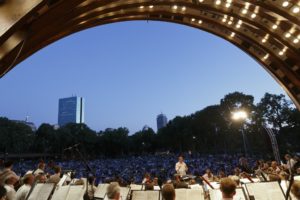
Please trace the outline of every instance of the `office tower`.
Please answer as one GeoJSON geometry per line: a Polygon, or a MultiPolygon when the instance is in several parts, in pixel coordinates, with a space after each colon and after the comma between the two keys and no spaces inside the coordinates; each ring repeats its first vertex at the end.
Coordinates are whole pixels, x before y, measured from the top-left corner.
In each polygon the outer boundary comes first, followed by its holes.
{"type": "Polygon", "coordinates": [[[166,115],[162,114],[159,114],[157,117],[157,130],[158,130],[166,126],[168,122],[166,115]]]}
{"type": "Polygon", "coordinates": [[[59,103],[58,120],[58,124],[59,126],[63,126],[69,123],[84,123],[84,98],[75,96],[73,97],[59,99],[59,103]]]}

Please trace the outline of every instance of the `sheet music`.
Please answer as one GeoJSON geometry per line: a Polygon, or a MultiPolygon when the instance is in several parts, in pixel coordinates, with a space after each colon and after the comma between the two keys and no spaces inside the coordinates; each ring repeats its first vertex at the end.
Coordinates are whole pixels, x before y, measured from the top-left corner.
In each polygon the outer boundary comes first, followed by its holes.
{"type": "Polygon", "coordinates": [[[73,186],[74,185],[70,186],[69,192],[67,197],[66,200],[82,200],[85,192],[85,187],[82,185],[75,185],[73,186]]]}
{"type": "Polygon", "coordinates": [[[175,189],[176,196],[176,200],[186,200],[187,199],[187,195],[186,190],[188,189],[175,189]]]}
{"type": "Polygon", "coordinates": [[[159,200],[159,191],[133,191],[132,196],[132,200],[159,200]]]}
{"type": "Polygon", "coordinates": [[[130,189],[131,188],[125,187],[121,187],[120,195],[122,200],[126,200],[128,196],[130,189]]]}
{"type": "MultiPolygon", "coordinates": [[[[213,189],[215,190],[210,190],[209,192],[210,196],[210,200],[218,200],[222,199],[222,191],[221,193],[220,189],[213,189]]],[[[234,197],[233,196],[233,200],[247,200],[245,196],[242,188],[237,188],[236,191],[236,193],[234,197]]]]}
{"type": "Polygon", "coordinates": [[[29,200],[47,200],[49,197],[54,187],[54,184],[52,183],[47,183],[45,184],[36,184],[28,199],[29,200]]]}
{"type": "Polygon", "coordinates": [[[197,190],[199,189],[195,190],[187,189],[186,192],[187,190],[187,195],[186,199],[189,200],[202,200],[206,199],[204,197],[204,191],[202,190],[197,190]]]}
{"type": "Polygon", "coordinates": [[[142,186],[144,185],[131,184],[130,186],[131,190],[142,190],[142,186]]]}
{"type": "Polygon", "coordinates": [[[62,187],[57,187],[57,189],[55,189],[54,193],[51,199],[52,200],[65,200],[67,198],[70,187],[71,186],[60,186],[62,187]]]}
{"type": "Polygon", "coordinates": [[[108,184],[99,184],[94,194],[95,199],[96,198],[101,198],[102,200],[105,196],[107,187],[110,185],[108,184]]]}
{"type": "Polygon", "coordinates": [[[159,186],[154,186],[154,190],[156,191],[160,191],[161,190],[159,186]]]}
{"type": "MultiPolygon", "coordinates": [[[[241,180],[240,178],[240,182],[246,184],[247,183],[251,183],[251,181],[250,180],[246,178],[242,178],[241,180]]],[[[253,183],[259,182],[261,181],[257,178],[253,178],[251,179],[255,182],[253,183]]]]}
{"type": "Polygon", "coordinates": [[[255,198],[255,200],[285,200],[284,194],[283,193],[280,187],[278,182],[265,182],[263,183],[254,183],[246,184],[246,187],[250,196],[254,196],[255,198]]]}
{"type": "Polygon", "coordinates": [[[63,175],[63,176],[58,183],[57,186],[62,186],[65,182],[67,178],[67,175],[63,175]]]}

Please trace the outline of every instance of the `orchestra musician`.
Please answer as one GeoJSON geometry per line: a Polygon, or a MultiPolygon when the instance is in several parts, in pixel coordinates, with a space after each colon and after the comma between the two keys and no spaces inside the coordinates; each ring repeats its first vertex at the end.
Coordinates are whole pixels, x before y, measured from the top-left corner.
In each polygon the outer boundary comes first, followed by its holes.
{"type": "Polygon", "coordinates": [[[178,175],[179,174],[181,176],[185,176],[187,171],[188,171],[188,168],[185,162],[184,161],[183,156],[179,156],[178,159],[178,161],[175,166],[175,169],[178,175]]]}

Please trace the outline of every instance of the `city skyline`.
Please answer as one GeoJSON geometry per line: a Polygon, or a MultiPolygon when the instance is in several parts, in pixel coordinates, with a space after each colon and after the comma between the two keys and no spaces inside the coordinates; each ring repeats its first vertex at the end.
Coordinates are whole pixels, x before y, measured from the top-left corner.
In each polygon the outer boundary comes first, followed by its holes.
{"type": "Polygon", "coordinates": [[[164,112],[170,120],[177,116],[188,115],[207,106],[217,104],[223,96],[231,92],[238,91],[253,95],[257,103],[265,92],[280,94],[285,92],[267,72],[256,62],[246,54],[231,44],[211,34],[188,27],[171,23],[138,21],[119,23],[94,28],[74,34],[48,46],[22,62],[0,80],[0,89],[5,95],[0,101],[0,115],[13,119],[22,119],[29,114],[30,118],[38,127],[42,122],[56,124],[57,118],[57,99],[74,94],[85,97],[88,103],[86,107],[86,124],[97,131],[107,128],[128,127],[131,133],[141,130],[145,124],[155,129],[157,113],[164,112]]]}

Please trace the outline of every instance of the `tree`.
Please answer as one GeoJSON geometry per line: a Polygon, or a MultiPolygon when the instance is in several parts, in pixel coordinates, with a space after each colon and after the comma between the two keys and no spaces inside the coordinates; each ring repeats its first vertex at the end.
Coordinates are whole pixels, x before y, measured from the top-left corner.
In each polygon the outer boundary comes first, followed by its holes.
{"type": "Polygon", "coordinates": [[[278,130],[282,129],[283,126],[285,126],[289,125],[292,112],[291,106],[291,102],[287,100],[283,94],[278,95],[266,93],[262,99],[260,101],[257,106],[258,109],[258,113],[266,124],[270,125],[273,128],[278,130]]]}

